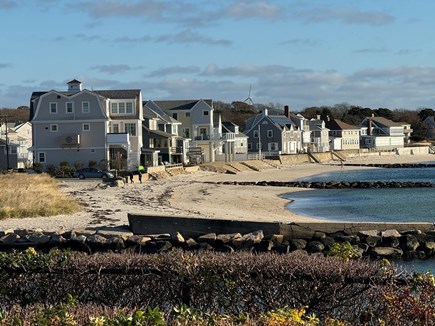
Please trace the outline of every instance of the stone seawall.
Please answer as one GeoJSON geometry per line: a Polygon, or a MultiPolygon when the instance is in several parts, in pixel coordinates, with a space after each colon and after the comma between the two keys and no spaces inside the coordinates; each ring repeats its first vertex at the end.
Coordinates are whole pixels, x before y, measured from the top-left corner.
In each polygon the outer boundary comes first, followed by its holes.
{"type": "MultiPolygon", "coordinates": [[[[192,237],[187,237],[188,232],[181,231],[156,234],[135,234],[126,229],[120,232],[103,230],[98,231],[82,229],[60,232],[46,232],[42,230],[9,230],[0,232],[0,251],[23,250],[32,247],[38,250],[47,251],[55,248],[60,249],[67,249],[89,253],[113,251],[118,252],[159,253],[179,248],[189,251],[210,250],[229,253],[239,250],[255,252],[271,252],[283,254],[296,251],[307,254],[328,254],[331,248],[337,243],[350,243],[356,250],[360,257],[404,259],[435,259],[435,231],[434,226],[421,224],[419,229],[416,224],[400,224],[400,228],[394,228],[394,224],[384,225],[363,223],[345,227],[342,223],[336,223],[335,227],[327,223],[308,223],[284,225],[275,223],[279,231],[275,233],[269,233],[260,229],[246,233],[237,232],[225,233],[217,233],[213,231],[192,237]]],[[[189,227],[194,228],[197,221],[192,220],[189,227]]],[[[167,230],[174,229],[169,224],[167,230]]]]}

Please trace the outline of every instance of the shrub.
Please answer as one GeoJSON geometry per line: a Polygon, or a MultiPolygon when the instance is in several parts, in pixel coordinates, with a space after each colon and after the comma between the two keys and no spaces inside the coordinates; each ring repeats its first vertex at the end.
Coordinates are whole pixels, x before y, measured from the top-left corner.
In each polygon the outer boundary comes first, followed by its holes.
{"type": "Polygon", "coordinates": [[[32,169],[37,173],[42,173],[43,171],[44,166],[40,163],[36,162],[32,164],[34,165],[33,166],[32,169]]]}

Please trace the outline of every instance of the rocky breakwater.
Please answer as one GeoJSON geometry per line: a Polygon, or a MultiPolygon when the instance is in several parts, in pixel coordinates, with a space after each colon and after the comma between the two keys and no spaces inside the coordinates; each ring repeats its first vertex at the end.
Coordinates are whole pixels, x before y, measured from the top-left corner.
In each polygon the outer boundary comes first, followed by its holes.
{"type": "Polygon", "coordinates": [[[291,252],[297,252],[305,254],[322,254],[327,255],[336,243],[349,243],[355,248],[360,257],[383,258],[423,259],[435,257],[435,230],[426,231],[412,230],[400,232],[394,229],[382,231],[373,230],[359,231],[355,234],[350,234],[344,231],[338,231],[333,233],[315,232],[309,237],[292,238],[281,234],[266,235],[260,230],[244,234],[239,233],[225,234],[207,233],[194,238],[185,238],[178,232],[174,234],[140,235],[135,235],[127,229],[120,231],[97,231],[82,229],[67,231],[48,232],[41,230],[27,230],[23,229],[0,231],[0,251],[23,250],[32,247],[38,250],[47,251],[54,249],[69,249],[89,253],[113,251],[118,252],[159,253],[178,248],[190,251],[207,250],[229,253],[240,250],[249,251],[254,253],[263,252],[273,252],[283,254],[291,252]]]}
{"type": "Polygon", "coordinates": [[[334,181],[324,182],[288,181],[280,182],[282,181],[261,181],[255,182],[233,181],[225,181],[221,182],[206,182],[223,185],[235,185],[258,186],[290,187],[299,188],[331,189],[351,189],[364,188],[368,189],[387,188],[426,188],[435,187],[435,184],[430,182],[404,182],[372,181],[367,182],[353,181],[334,181]]]}

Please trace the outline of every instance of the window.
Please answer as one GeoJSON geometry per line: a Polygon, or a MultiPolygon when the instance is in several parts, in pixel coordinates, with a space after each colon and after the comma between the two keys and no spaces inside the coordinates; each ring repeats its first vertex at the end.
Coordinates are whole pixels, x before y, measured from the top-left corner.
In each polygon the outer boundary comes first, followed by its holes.
{"type": "Polygon", "coordinates": [[[38,159],[39,163],[45,163],[46,161],[46,157],[45,152],[39,152],[38,155],[38,159]]]}
{"type": "Polygon", "coordinates": [[[90,123],[83,123],[82,127],[83,131],[90,131],[90,123]]]}
{"type": "Polygon", "coordinates": [[[133,114],[133,102],[112,102],[110,108],[111,108],[110,112],[112,113],[110,114],[124,114],[122,115],[129,114],[133,114]]]}
{"type": "Polygon", "coordinates": [[[190,138],[190,128],[183,128],[183,137],[186,138],[190,138]]]}
{"type": "Polygon", "coordinates": [[[117,114],[118,112],[118,107],[117,103],[111,103],[111,113],[113,114],[117,114]]]}
{"type": "Polygon", "coordinates": [[[119,124],[117,123],[113,123],[111,126],[111,132],[114,133],[119,133],[119,124]]]}
{"type": "Polygon", "coordinates": [[[50,110],[50,114],[57,114],[57,103],[54,102],[50,102],[49,105],[50,110]]]}
{"type": "Polygon", "coordinates": [[[93,148],[91,148],[91,153],[95,153],[95,149],[93,148]]]}
{"type": "Polygon", "coordinates": [[[120,114],[124,114],[126,113],[125,108],[125,103],[119,103],[118,106],[118,113],[120,114]]]}
{"type": "Polygon", "coordinates": [[[58,132],[58,124],[50,124],[50,131],[53,132],[58,132]]]}
{"type": "Polygon", "coordinates": [[[203,114],[204,116],[208,116],[209,115],[209,111],[203,111],[203,114]]]}
{"type": "Polygon", "coordinates": [[[131,102],[127,102],[126,105],[126,113],[128,114],[132,114],[133,112],[133,103],[131,102]]]}
{"type": "Polygon", "coordinates": [[[82,102],[82,113],[89,113],[90,111],[90,109],[89,102],[82,102]]]}
{"type": "Polygon", "coordinates": [[[136,136],[136,124],[134,123],[125,123],[125,132],[126,132],[131,136],[136,136]]]}
{"type": "Polygon", "coordinates": [[[252,143],[248,143],[248,150],[252,150],[252,143]]]}
{"type": "Polygon", "coordinates": [[[66,102],[66,113],[69,114],[73,113],[74,111],[74,109],[73,102],[66,102]]]}
{"type": "Polygon", "coordinates": [[[253,136],[254,138],[258,138],[259,136],[258,130],[254,130],[253,132],[253,136]]]}
{"type": "Polygon", "coordinates": [[[177,120],[178,118],[178,113],[172,113],[172,117],[177,120]]]}
{"type": "Polygon", "coordinates": [[[190,117],[190,115],[191,117],[190,112],[185,112],[185,117],[190,117]]]}
{"type": "Polygon", "coordinates": [[[273,130],[267,130],[267,138],[273,138],[273,130]]]}

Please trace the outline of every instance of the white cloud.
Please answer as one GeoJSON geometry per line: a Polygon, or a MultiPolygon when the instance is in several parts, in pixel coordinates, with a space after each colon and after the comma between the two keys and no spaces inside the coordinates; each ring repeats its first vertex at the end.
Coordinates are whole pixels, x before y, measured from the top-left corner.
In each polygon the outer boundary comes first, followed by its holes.
{"type": "Polygon", "coordinates": [[[153,76],[159,77],[163,77],[168,75],[179,74],[195,74],[200,72],[200,68],[198,66],[190,65],[188,66],[173,66],[161,68],[153,71],[146,75],[146,76],[151,77],[155,77],[153,76]]]}
{"type": "Polygon", "coordinates": [[[293,12],[293,17],[309,23],[315,23],[329,21],[338,21],[345,24],[356,25],[366,25],[377,26],[389,24],[394,22],[395,18],[389,14],[373,11],[364,11],[346,8],[332,8],[325,7],[321,8],[318,8],[306,10],[301,10],[293,12]]]}

